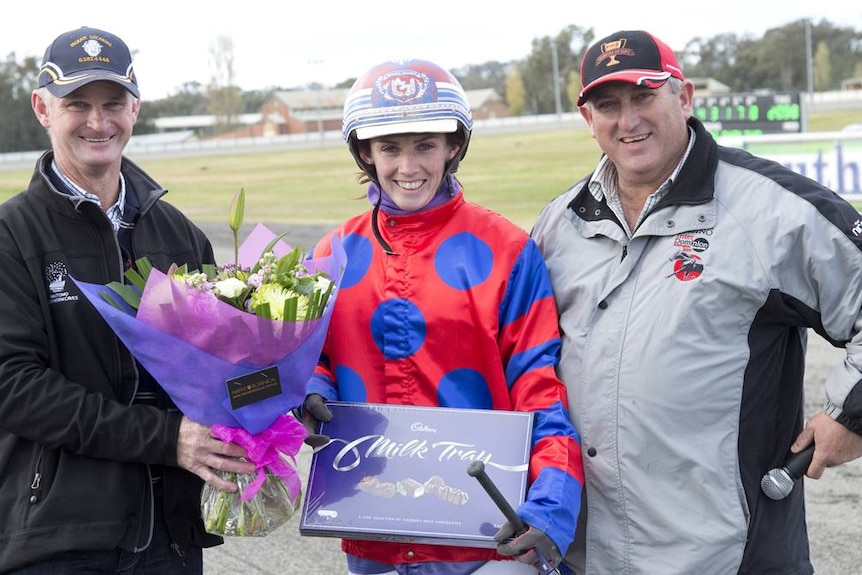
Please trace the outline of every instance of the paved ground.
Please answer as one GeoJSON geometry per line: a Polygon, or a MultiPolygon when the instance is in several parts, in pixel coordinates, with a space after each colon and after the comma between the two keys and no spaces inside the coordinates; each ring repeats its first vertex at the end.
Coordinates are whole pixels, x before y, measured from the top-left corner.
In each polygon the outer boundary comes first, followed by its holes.
{"type": "MultiPolygon", "coordinates": [[[[805,481],[812,557],[818,575],[850,575],[862,573],[862,461],[858,460],[849,464],[828,470],[820,481],[805,481]]],[[[347,573],[338,539],[299,536],[297,515],[292,520],[267,537],[259,538],[228,538],[225,545],[204,551],[205,573],[209,575],[329,575],[347,573]]],[[[812,333],[806,379],[808,413],[815,413],[824,402],[823,383],[829,371],[842,357],[842,350],[833,349],[812,333]]],[[[330,226],[274,226],[270,228],[277,233],[290,231],[289,244],[309,250],[330,226]]],[[[218,258],[227,258],[232,251],[232,237],[225,224],[204,227],[216,246],[218,258]]],[[[304,449],[299,456],[300,474],[305,482],[309,463],[309,452],[304,449]]]]}

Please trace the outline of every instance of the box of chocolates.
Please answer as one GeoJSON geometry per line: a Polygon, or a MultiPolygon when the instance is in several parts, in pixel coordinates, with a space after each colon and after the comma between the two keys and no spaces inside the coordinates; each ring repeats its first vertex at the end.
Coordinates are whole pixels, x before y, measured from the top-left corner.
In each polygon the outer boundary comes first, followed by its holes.
{"type": "Polygon", "coordinates": [[[469,464],[478,460],[484,463],[485,472],[514,509],[524,501],[533,421],[533,413],[466,409],[330,402],[333,419],[320,425],[319,433],[330,437],[330,442],[312,454],[299,528],[302,535],[413,542],[492,548],[496,547],[493,536],[506,519],[476,478],[468,474],[469,464]]]}

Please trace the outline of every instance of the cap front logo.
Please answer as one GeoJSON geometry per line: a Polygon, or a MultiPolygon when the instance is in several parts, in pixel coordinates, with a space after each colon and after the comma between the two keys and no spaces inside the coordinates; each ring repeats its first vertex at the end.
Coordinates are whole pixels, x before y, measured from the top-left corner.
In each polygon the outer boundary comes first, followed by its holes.
{"type": "Polygon", "coordinates": [[[97,41],[92,39],[88,39],[82,46],[85,52],[91,57],[96,57],[101,53],[102,49],[102,45],[97,41]]]}
{"type": "Polygon", "coordinates": [[[606,67],[611,67],[622,63],[616,59],[619,56],[635,56],[636,54],[633,50],[625,47],[627,42],[626,38],[622,38],[611,42],[606,42],[601,45],[601,52],[596,61],[597,66],[602,63],[602,61],[607,60],[606,67]]]}

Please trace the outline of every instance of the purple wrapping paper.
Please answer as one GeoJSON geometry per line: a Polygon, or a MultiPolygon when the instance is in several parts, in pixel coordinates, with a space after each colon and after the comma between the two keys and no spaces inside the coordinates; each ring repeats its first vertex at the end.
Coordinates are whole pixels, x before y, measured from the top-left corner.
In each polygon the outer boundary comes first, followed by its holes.
{"type": "Polygon", "coordinates": [[[334,418],[320,426],[319,433],[330,436],[331,442],[313,453],[300,523],[300,534],[307,535],[454,545],[490,548],[497,547],[492,537],[506,519],[478,481],[466,473],[470,463],[478,459],[484,461],[487,474],[514,509],[524,501],[533,421],[533,413],[501,411],[328,402],[334,418]]]}
{"type": "MultiPolygon", "coordinates": [[[[346,257],[338,236],[333,236],[333,256],[304,262],[311,272],[318,270],[325,271],[336,285],[322,318],[303,322],[285,322],[263,319],[219,301],[171,279],[157,270],[153,270],[143,293],[137,317],[131,308],[119,310],[104,300],[100,293],[109,290],[103,285],[74,280],[81,290],[132,353],[156,379],[186,416],[204,425],[220,424],[230,427],[240,427],[253,434],[263,432],[282,414],[303,402],[306,384],[319,358],[346,263],[346,257]],[[273,366],[277,368],[281,387],[280,394],[236,409],[232,408],[226,386],[226,381],[273,366]]],[[[240,248],[240,265],[251,265],[276,235],[259,223],[240,248]]],[[[279,258],[292,248],[280,241],[273,250],[279,258]]]]}

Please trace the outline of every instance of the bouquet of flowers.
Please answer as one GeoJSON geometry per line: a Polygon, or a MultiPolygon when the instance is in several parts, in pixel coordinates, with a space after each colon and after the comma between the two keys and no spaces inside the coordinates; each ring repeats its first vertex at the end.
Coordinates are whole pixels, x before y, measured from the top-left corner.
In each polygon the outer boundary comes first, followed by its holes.
{"type": "Polygon", "coordinates": [[[105,285],[74,281],[130,351],[156,379],[188,419],[210,426],[217,438],[242,445],[259,472],[254,476],[222,475],[240,486],[238,494],[224,492],[206,485],[202,493],[202,514],[207,531],[221,535],[265,535],[289,519],[298,507],[301,487],[294,460],[307,434],[304,426],[286,413],[304,401],[306,384],[319,358],[347,258],[338,238],[334,238],[331,257],[304,259],[302,249],[291,247],[260,223],[239,247],[237,235],[243,219],[244,193],[241,189],[232,202],[229,224],[234,233],[234,263],[195,270],[175,265],[166,274],[152,268],[146,259],[137,260],[137,269],[126,273],[130,285],[115,282],[105,285]]]}

